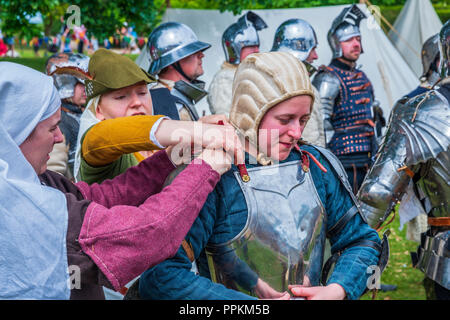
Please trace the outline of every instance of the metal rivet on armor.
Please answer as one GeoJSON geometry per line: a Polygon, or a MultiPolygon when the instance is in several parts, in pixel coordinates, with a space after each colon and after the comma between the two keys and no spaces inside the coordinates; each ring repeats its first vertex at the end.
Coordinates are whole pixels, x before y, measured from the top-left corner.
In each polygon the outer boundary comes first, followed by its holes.
{"type": "Polygon", "coordinates": [[[302,165],[303,170],[304,172],[308,172],[309,170],[308,166],[304,165],[302,165]]]}

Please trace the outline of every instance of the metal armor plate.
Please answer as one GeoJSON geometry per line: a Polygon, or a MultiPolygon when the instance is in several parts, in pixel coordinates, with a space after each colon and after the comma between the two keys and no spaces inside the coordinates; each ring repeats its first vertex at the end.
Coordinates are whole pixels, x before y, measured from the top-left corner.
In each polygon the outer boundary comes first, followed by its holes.
{"type": "Polygon", "coordinates": [[[450,193],[450,186],[448,173],[449,167],[450,125],[450,110],[447,100],[438,92],[434,90],[409,100],[406,104],[398,102],[391,113],[390,122],[375,162],[365,179],[357,195],[364,209],[364,214],[369,221],[370,225],[375,227],[383,221],[398,200],[400,200],[406,189],[409,179],[405,172],[399,169],[404,166],[408,166],[422,177],[416,185],[426,212],[430,213],[432,208],[440,208],[434,213],[438,216],[448,215],[448,197],[450,193]]]}
{"type": "Polygon", "coordinates": [[[450,290],[450,250],[449,243],[450,231],[444,231],[432,237],[428,232],[422,235],[421,244],[418,249],[418,255],[419,259],[417,265],[414,266],[421,270],[429,278],[437,282],[448,290],[450,290]]]}
{"type": "Polygon", "coordinates": [[[229,274],[236,274],[235,270],[237,263],[230,263],[230,256],[235,256],[234,260],[245,264],[263,280],[275,289],[281,292],[287,290],[289,284],[304,284],[319,285],[323,261],[323,255],[326,236],[326,219],[325,210],[314,185],[310,172],[304,172],[299,161],[293,161],[282,164],[262,167],[249,168],[250,182],[244,183],[237,172],[235,174],[246,200],[248,213],[246,225],[236,237],[225,243],[221,244],[208,245],[207,254],[213,281],[222,283],[234,289],[244,291],[234,279],[230,279],[229,274]]]}

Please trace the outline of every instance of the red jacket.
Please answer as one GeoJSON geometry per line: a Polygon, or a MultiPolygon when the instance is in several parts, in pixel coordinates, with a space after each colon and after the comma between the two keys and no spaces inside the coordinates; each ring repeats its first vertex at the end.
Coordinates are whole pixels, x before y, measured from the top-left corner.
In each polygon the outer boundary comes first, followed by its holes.
{"type": "Polygon", "coordinates": [[[40,176],[42,182],[59,190],[66,194],[69,217],[67,237],[67,254],[69,267],[75,265],[81,269],[81,288],[71,290],[71,299],[104,299],[102,286],[108,286],[118,290],[126,284],[149,268],[176,254],[181,243],[210,193],[220,179],[220,175],[206,163],[188,165],[174,180],[168,187],[162,188],[167,177],[174,168],[165,151],[161,151],[111,180],[107,180],[100,184],[87,185],[84,181],[74,184],[60,174],[49,171],[40,176]]]}

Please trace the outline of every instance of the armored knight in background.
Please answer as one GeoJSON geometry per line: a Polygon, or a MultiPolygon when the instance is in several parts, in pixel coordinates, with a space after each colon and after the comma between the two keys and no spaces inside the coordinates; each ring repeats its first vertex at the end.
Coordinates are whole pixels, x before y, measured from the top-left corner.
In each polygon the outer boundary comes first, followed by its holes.
{"type": "Polygon", "coordinates": [[[256,14],[251,11],[249,11],[238,19],[238,21],[229,26],[224,32],[222,36],[222,45],[225,56],[225,61],[222,65],[220,70],[216,73],[208,89],[208,96],[207,98],[210,110],[212,114],[224,114],[228,116],[231,108],[232,89],[233,79],[237,68],[240,62],[244,60],[247,55],[259,52],[260,40],[257,32],[267,27],[266,23],[256,14]]]}
{"type": "Polygon", "coordinates": [[[50,154],[50,158],[48,164],[49,169],[60,173],[64,175],[69,179],[73,178],[75,151],[76,153],[77,138],[80,122],[80,118],[86,103],[86,96],[84,82],[87,77],[87,73],[89,61],[89,57],[82,54],[63,53],[59,53],[50,57],[46,63],[46,74],[52,76],[56,87],[61,98],[61,120],[58,126],[62,132],[64,137],[64,141],[55,145],[53,150],[50,154]]]}
{"type": "Polygon", "coordinates": [[[376,128],[375,115],[381,113],[381,107],[376,114],[372,109],[375,105],[373,88],[371,83],[363,71],[356,69],[356,62],[363,50],[361,42],[361,35],[359,27],[360,21],[367,16],[355,5],[344,9],[338,17],[334,20],[331,28],[328,33],[328,41],[333,53],[333,58],[329,66],[321,67],[312,84],[319,90],[324,118],[324,125],[327,147],[337,156],[344,166],[355,194],[372,163],[372,159],[377,149],[376,133],[381,133],[381,128],[376,128]]]}
{"type": "Polygon", "coordinates": [[[358,194],[364,214],[370,225],[377,228],[391,212],[398,201],[402,200],[401,205],[409,204],[411,208],[421,206],[428,216],[428,230],[421,235],[421,242],[417,254],[413,254],[413,265],[423,271],[426,277],[434,282],[434,294],[437,299],[450,299],[450,287],[450,211],[449,207],[450,191],[450,104],[450,21],[447,22],[440,31],[440,52],[441,56],[440,71],[441,79],[440,88],[426,92],[403,103],[398,103],[392,111],[388,128],[378,155],[358,194]],[[408,185],[412,190],[412,197],[403,197],[408,191],[408,185]]]}
{"type": "Polygon", "coordinates": [[[432,89],[436,83],[438,83],[440,79],[439,68],[439,62],[440,58],[439,49],[439,34],[436,34],[425,41],[422,48],[421,54],[422,58],[423,72],[420,78],[421,83],[417,88],[405,96],[408,99],[412,98],[425,92],[432,89]]]}
{"type": "MultiPolygon", "coordinates": [[[[418,87],[400,99],[397,103],[401,105],[405,104],[407,100],[424,93],[432,89],[436,83],[440,82],[439,65],[439,59],[440,55],[439,50],[439,34],[436,34],[425,41],[422,48],[422,58],[423,72],[420,78],[421,83],[418,87]]],[[[427,220],[425,212],[418,213],[417,210],[412,210],[407,206],[402,205],[399,207],[400,223],[401,228],[406,222],[407,228],[406,239],[418,242],[420,242],[420,234],[426,231],[427,227],[427,220]]],[[[420,206],[416,206],[416,208],[420,208],[420,206]]]]}
{"type": "MultiPolygon", "coordinates": [[[[307,21],[300,19],[289,19],[281,24],[277,29],[275,33],[273,45],[271,51],[279,51],[288,52],[292,54],[305,65],[311,78],[317,70],[312,64],[318,57],[316,50],[318,43],[316,34],[313,28],[307,21]]],[[[314,106],[312,110],[311,117],[302,134],[302,139],[315,145],[325,147],[325,136],[323,126],[323,118],[320,97],[319,93],[313,85],[314,96],[315,94],[314,106]]]]}
{"type": "MultiPolygon", "coordinates": [[[[183,24],[175,22],[168,22],[162,24],[152,31],[148,40],[148,48],[152,61],[148,72],[153,75],[158,75],[158,83],[150,90],[165,89],[170,90],[170,96],[166,90],[162,90],[162,95],[161,100],[169,100],[170,103],[159,103],[154,104],[154,114],[161,114],[169,116],[173,119],[180,120],[198,120],[199,116],[195,107],[195,104],[208,94],[204,89],[206,83],[196,79],[204,73],[202,65],[203,52],[209,48],[210,44],[199,41],[194,32],[187,26],[183,24]]],[[[156,96],[152,92],[152,98],[156,96]]]]}

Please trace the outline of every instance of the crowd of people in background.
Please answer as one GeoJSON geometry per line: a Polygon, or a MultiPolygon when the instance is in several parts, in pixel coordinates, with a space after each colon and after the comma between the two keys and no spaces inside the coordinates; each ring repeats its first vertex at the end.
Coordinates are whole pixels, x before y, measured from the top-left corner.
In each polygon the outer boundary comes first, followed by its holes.
{"type": "Polygon", "coordinates": [[[101,46],[124,54],[139,54],[146,44],[147,38],[137,34],[133,27],[125,23],[123,27],[117,30],[116,33],[99,41],[97,37],[91,33],[87,29],[84,25],[68,28],[62,19],[62,25],[60,31],[55,35],[46,35],[34,36],[30,38],[24,38],[20,39],[15,36],[3,36],[0,29],[0,57],[19,57],[21,53],[16,49],[31,48],[35,57],[46,57],[58,52],[92,54],[101,46]]]}

